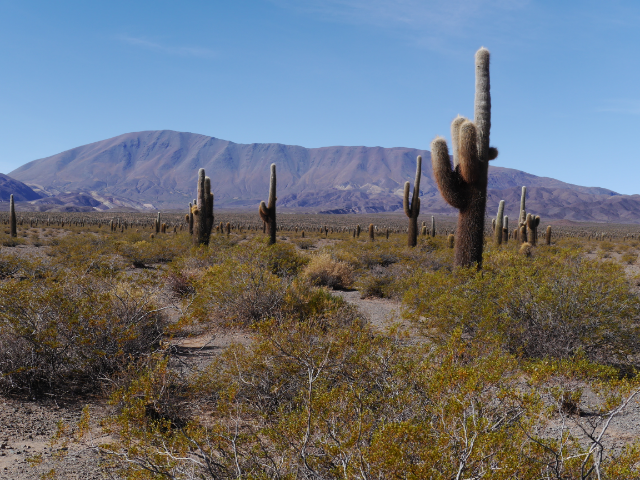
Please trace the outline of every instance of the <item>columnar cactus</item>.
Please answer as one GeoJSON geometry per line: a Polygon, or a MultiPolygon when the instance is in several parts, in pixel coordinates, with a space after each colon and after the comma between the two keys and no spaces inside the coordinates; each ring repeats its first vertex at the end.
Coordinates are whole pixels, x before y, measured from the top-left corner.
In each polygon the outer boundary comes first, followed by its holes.
{"type": "Polygon", "coordinates": [[[361,229],[359,223],[356,227],[355,234],[356,232],[356,237],[359,238],[361,231],[361,229]]]}
{"type": "Polygon", "coordinates": [[[502,244],[503,236],[503,231],[504,209],[505,201],[501,200],[499,203],[499,207],[495,222],[494,236],[495,244],[498,246],[502,244]]]}
{"type": "Polygon", "coordinates": [[[268,205],[263,201],[260,203],[259,212],[261,218],[267,227],[267,230],[269,234],[269,244],[271,245],[276,243],[276,232],[277,228],[276,219],[276,167],[275,163],[271,165],[271,172],[268,205]]]}
{"type": "Polygon", "coordinates": [[[416,174],[413,193],[411,200],[409,200],[410,188],[410,182],[405,182],[403,202],[404,212],[409,219],[408,238],[407,243],[409,247],[415,247],[417,244],[418,226],[417,225],[420,208],[419,190],[420,186],[421,171],[422,157],[418,155],[417,159],[416,174]]]}
{"type": "Polygon", "coordinates": [[[549,225],[546,230],[545,241],[546,245],[551,245],[551,236],[552,232],[551,225],[549,225]]]}
{"type": "Polygon", "coordinates": [[[373,242],[375,239],[374,229],[374,225],[372,224],[370,224],[369,227],[369,241],[373,242]]]}
{"type": "Polygon", "coordinates": [[[454,265],[466,267],[474,265],[481,269],[484,234],[484,219],[486,203],[489,161],[495,159],[498,154],[497,149],[489,146],[489,140],[491,121],[491,109],[489,63],[490,55],[488,49],[482,48],[475,54],[476,74],[474,122],[462,117],[455,118],[452,125],[453,170],[450,160],[446,139],[438,137],[431,144],[432,163],[434,175],[443,198],[451,205],[459,210],[454,257],[454,265]]]}
{"type": "Polygon", "coordinates": [[[10,199],[10,237],[16,238],[17,236],[16,217],[15,209],[14,196],[15,195],[11,194],[10,199]]]}
{"type": "MultiPolygon", "coordinates": [[[[518,221],[518,227],[526,226],[526,186],[523,186],[522,189],[520,207],[520,211],[518,221]]],[[[524,238],[518,238],[521,243],[527,242],[526,234],[524,238]]],[[[525,231],[526,233],[526,228],[525,231]]]]}
{"type": "Polygon", "coordinates": [[[504,216],[503,219],[503,241],[504,243],[508,243],[509,235],[508,216],[504,216]]]}
{"type": "Polygon", "coordinates": [[[528,233],[528,239],[529,243],[533,246],[537,246],[537,228],[540,222],[540,216],[530,215],[532,214],[527,214],[526,221],[528,233]]]}
{"type": "Polygon", "coordinates": [[[454,248],[455,238],[456,237],[452,234],[449,234],[447,238],[448,247],[450,248],[454,248]]]}
{"type": "Polygon", "coordinates": [[[431,216],[431,236],[434,237],[436,236],[436,233],[435,220],[434,216],[431,216]]]}
{"type": "Polygon", "coordinates": [[[194,220],[193,229],[193,241],[195,245],[208,245],[213,224],[214,219],[213,208],[213,195],[211,192],[211,185],[209,177],[205,177],[205,170],[201,168],[198,173],[197,192],[197,200],[192,208],[194,220]]]}
{"type": "Polygon", "coordinates": [[[160,212],[158,212],[157,215],[157,217],[155,221],[155,230],[156,234],[160,233],[161,224],[160,217],[160,212]]]}

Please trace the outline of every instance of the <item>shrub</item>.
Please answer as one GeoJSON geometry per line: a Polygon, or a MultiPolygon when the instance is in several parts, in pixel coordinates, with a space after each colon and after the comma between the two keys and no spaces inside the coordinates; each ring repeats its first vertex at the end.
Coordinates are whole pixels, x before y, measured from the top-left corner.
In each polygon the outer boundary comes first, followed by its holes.
{"type": "Polygon", "coordinates": [[[623,253],[621,257],[621,262],[625,264],[631,265],[635,263],[638,257],[637,254],[633,253],[623,253]]]}
{"type": "Polygon", "coordinates": [[[388,298],[393,296],[393,283],[397,280],[396,273],[388,268],[378,266],[374,266],[368,273],[361,275],[355,284],[355,288],[360,292],[361,298],[373,297],[384,298],[388,298]]]}
{"type": "Polygon", "coordinates": [[[419,324],[427,335],[446,338],[455,328],[460,328],[466,336],[478,339],[498,334],[507,351],[531,357],[545,357],[568,358],[583,349],[590,359],[605,362],[628,362],[628,356],[640,353],[638,342],[640,307],[639,301],[630,290],[620,266],[611,262],[589,261],[565,250],[555,254],[549,249],[546,254],[539,254],[533,259],[527,259],[506,251],[488,257],[483,272],[466,269],[457,269],[450,273],[445,271],[419,273],[405,296],[405,314],[419,324]]]}
{"type": "MultiPolygon", "coordinates": [[[[633,446],[600,459],[604,438],[575,435],[565,426],[582,405],[579,392],[556,388],[558,383],[579,378],[584,368],[580,361],[568,364],[538,363],[525,372],[519,370],[516,358],[501,351],[491,340],[471,345],[456,331],[443,346],[408,346],[372,331],[360,324],[321,326],[310,316],[307,322],[263,323],[254,345],[232,345],[201,373],[182,380],[162,361],[156,361],[113,393],[112,404],[117,408],[102,424],[110,438],[96,447],[124,479],[182,478],[229,479],[244,476],[255,478],[515,478],[530,480],[541,478],[589,478],[580,475],[590,469],[605,478],[637,478],[638,449],[633,446]],[[561,416],[560,428],[549,432],[543,418],[547,411],[561,416]],[[539,395],[526,390],[524,379],[543,392],[539,395]]],[[[599,386],[610,397],[609,411],[623,405],[621,395],[627,396],[634,383],[602,380],[599,386]]],[[[601,425],[610,415],[606,409],[589,417],[592,425],[601,425]]]]}
{"type": "Polygon", "coordinates": [[[350,288],[353,282],[353,269],[345,262],[337,261],[333,260],[329,254],[319,254],[314,256],[305,268],[303,272],[304,277],[308,279],[313,285],[322,286],[338,289],[343,289],[350,288]]]}
{"type": "Polygon", "coordinates": [[[196,285],[198,296],[192,307],[192,318],[201,322],[208,323],[214,318],[218,324],[230,326],[248,326],[260,321],[280,315],[288,287],[289,281],[272,273],[266,262],[260,262],[244,263],[237,260],[230,259],[208,269],[196,285]]]}
{"type": "Polygon", "coordinates": [[[75,272],[69,274],[64,280],[47,278],[39,280],[8,280],[0,285],[0,389],[37,395],[45,393],[63,394],[71,391],[80,392],[91,390],[101,379],[126,365],[128,361],[153,349],[160,339],[166,319],[152,304],[151,286],[139,278],[134,282],[123,278],[116,282],[106,282],[84,277],[75,272]]]}
{"type": "Polygon", "coordinates": [[[298,238],[300,239],[295,239],[293,240],[297,247],[303,250],[307,250],[313,248],[315,248],[316,243],[312,240],[307,238],[298,238]]]}

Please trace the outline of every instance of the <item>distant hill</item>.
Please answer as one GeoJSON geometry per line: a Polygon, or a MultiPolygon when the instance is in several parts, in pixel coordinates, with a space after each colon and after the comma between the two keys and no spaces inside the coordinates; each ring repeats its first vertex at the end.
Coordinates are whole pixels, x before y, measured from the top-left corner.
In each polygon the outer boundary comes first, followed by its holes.
{"type": "Polygon", "coordinates": [[[21,182],[4,174],[0,174],[0,202],[9,202],[11,194],[15,195],[13,200],[17,202],[22,201],[28,201],[40,199],[43,195],[34,191],[33,189],[21,182]]]}
{"type": "MultiPolygon", "coordinates": [[[[254,208],[268,195],[269,165],[276,162],[278,169],[278,204],[280,208],[301,211],[345,213],[396,211],[402,208],[402,191],[405,180],[414,181],[416,155],[423,155],[423,174],[421,182],[422,211],[447,214],[456,213],[442,199],[433,180],[428,151],[408,148],[354,147],[339,146],[310,149],[280,144],[241,144],[197,134],[164,130],[131,133],[72,149],[53,156],[29,162],[8,175],[27,184],[40,194],[57,196],[71,192],[85,192],[94,198],[118,198],[129,205],[122,208],[183,209],[196,194],[196,171],[203,167],[211,178],[217,208],[254,208]]],[[[507,200],[507,213],[517,214],[520,187],[525,184],[529,190],[528,210],[548,218],[595,221],[640,222],[640,196],[624,196],[603,188],[578,186],[508,168],[490,167],[488,214],[492,216],[500,199],[507,200]]]]}

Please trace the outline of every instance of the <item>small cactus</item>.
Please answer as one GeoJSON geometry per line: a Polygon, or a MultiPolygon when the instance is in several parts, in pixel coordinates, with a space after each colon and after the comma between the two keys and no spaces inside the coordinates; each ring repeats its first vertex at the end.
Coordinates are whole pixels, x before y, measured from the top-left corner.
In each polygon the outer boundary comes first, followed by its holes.
{"type": "Polygon", "coordinates": [[[547,226],[545,237],[545,241],[546,245],[551,245],[551,239],[552,229],[550,224],[549,226],[547,226]]]}
{"type": "Polygon", "coordinates": [[[10,199],[10,237],[16,238],[17,236],[16,217],[15,209],[14,196],[15,195],[11,194],[10,199]]]}
{"type": "Polygon", "coordinates": [[[417,240],[418,230],[417,223],[420,210],[420,200],[419,198],[421,173],[422,157],[418,155],[416,165],[416,177],[415,177],[413,194],[411,200],[409,200],[410,188],[410,182],[405,182],[403,202],[404,211],[409,220],[409,224],[407,244],[410,247],[415,247],[417,244],[417,240]]]}
{"type": "Polygon", "coordinates": [[[508,243],[509,235],[508,216],[504,216],[503,219],[503,241],[505,244],[508,243]]]}
{"type": "Polygon", "coordinates": [[[505,201],[500,199],[498,211],[495,221],[494,236],[495,244],[498,246],[502,244],[503,236],[503,229],[504,211],[505,201]]]}
{"type": "Polygon", "coordinates": [[[455,238],[456,237],[452,234],[449,234],[447,238],[447,243],[449,248],[454,248],[455,238]]]}
{"type": "Polygon", "coordinates": [[[260,204],[259,209],[260,216],[268,230],[269,236],[269,244],[271,245],[276,243],[276,233],[277,229],[276,216],[276,199],[277,201],[276,192],[276,166],[275,163],[271,165],[271,172],[269,193],[267,205],[263,200],[260,204]]]}

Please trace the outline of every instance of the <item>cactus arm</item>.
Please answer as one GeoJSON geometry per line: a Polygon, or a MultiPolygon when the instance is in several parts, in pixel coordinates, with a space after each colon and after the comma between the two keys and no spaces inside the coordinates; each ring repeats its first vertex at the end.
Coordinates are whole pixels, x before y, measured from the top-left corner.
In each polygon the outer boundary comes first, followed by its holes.
{"type": "Polygon", "coordinates": [[[409,203],[410,186],[410,182],[408,181],[406,182],[405,183],[404,190],[403,203],[404,211],[407,217],[411,218],[411,207],[409,203]]]}
{"type": "Polygon", "coordinates": [[[458,151],[459,143],[459,133],[460,127],[467,119],[459,115],[452,121],[451,127],[452,146],[453,152],[453,169],[455,170],[458,165],[459,161],[459,155],[458,151]]]}
{"type": "Polygon", "coordinates": [[[268,222],[268,210],[266,205],[264,201],[260,202],[259,211],[260,216],[263,221],[264,222],[268,222]]]}
{"type": "Polygon", "coordinates": [[[459,151],[459,171],[462,178],[467,184],[474,184],[478,182],[482,174],[483,167],[480,163],[477,146],[478,141],[477,128],[472,122],[467,121],[460,126],[459,151]]]}
{"type": "Polygon", "coordinates": [[[468,199],[465,190],[465,188],[457,171],[452,171],[447,144],[444,138],[438,136],[431,144],[431,154],[432,166],[435,179],[441,194],[447,203],[457,209],[463,209],[467,207],[468,203],[468,199]]]}

